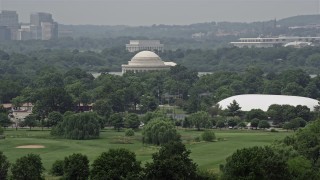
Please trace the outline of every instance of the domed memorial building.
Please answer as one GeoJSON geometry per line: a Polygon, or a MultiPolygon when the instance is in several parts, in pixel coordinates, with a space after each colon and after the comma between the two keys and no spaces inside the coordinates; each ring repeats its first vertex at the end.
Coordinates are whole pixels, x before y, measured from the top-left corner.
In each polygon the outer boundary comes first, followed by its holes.
{"type": "Polygon", "coordinates": [[[138,53],[129,61],[128,60],[128,64],[122,65],[122,73],[130,72],[134,72],[134,73],[138,72],[157,71],[165,70],[169,70],[170,68],[171,67],[176,65],[176,63],[170,62],[166,62],[162,61],[160,57],[155,53],[151,51],[142,51],[138,53]]]}

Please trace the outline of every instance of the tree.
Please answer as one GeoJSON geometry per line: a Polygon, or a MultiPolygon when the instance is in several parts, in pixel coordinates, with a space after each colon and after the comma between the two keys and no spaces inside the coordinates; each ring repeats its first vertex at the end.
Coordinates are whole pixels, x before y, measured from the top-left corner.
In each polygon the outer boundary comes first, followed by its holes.
{"type": "Polygon", "coordinates": [[[228,126],[233,128],[234,127],[238,124],[236,118],[229,118],[227,122],[228,126]]]}
{"type": "Polygon", "coordinates": [[[125,118],[125,127],[127,128],[138,129],[140,125],[140,123],[139,116],[136,114],[132,113],[128,113],[127,115],[126,113],[124,120],[125,118]]]}
{"type": "Polygon", "coordinates": [[[0,126],[5,127],[7,127],[11,125],[12,123],[9,118],[7,114],[5,113],[0,113],[0,126]]]}
{"type": "Polygon", "coordinates": [[[42,174],[44,170],[44,168],[42,164],[41,159],[39,155],[31,154],[27,154],[27,155],[17,159],[15,163],[13,164],[11,169],[12,175],[12,179],[16,179],[33,180],[40,180],[44,179],[42,176],[42,174]]]}
{"type": "Polygon", "coordinates": [[[241,108],[238,103],[237,103],[234,99],[232,103],[229,103],[231,104],[227,106],[228,116],[241,116],[242,114],[241,108]]]}
{"type": "Polygon", "coordinates": [[[238,127],[243,128],[247,127],[246,126],[246,123],[242,121],[242,123],[241,121],[238,125],[238,127]]]}
{"type": "Polygon", "coordinates": [[[261,129],[270,128],[270,125],[268,121],[266,120],[261,120],[260,122],[259,120],[258,127],[261,129]]]}
{"type": "Polygon", "coordinates": [[[260,109],[253,109],[249,111],[246,113],[246,118],[251,121],[252,119],[256,118],[262,120],[266,120],[268,118],[265,112],[260,109]]]}
{"type": "Polygon", "coordinates": [[[107,152],[103,152],[93,163],[92,166],[91,175],[91,179],[138,179],[142,170],[141,165],[140,167],[140,162],[136,160],[136,155],[132,152],[126,149],[121,148],[119,149],[111,149],[107,152]]]}
{"type": "Polygon", "coordinates": [[[212,124],[211,126],[210,115],[206,112],[202,111],[198,111],[198,112],[191,114],[188,118],[197,129],[199,132],[201,128],[209,128],[207,127],[211,128],[212,124]]]}
{"type": "Polygon", "coordinates": [[[176,142],[171,142],[161,147],[158,153],[154,153],[152,156],[153,161],[151,163],[147,162],[145,170],[146,175],[146,179],[177,179],[175,180],[182,179],[197,179],[197,174],[196,172],[197,168],[197,164],[192,161],[189,157],[190,151],[186,149],[184,144],[181,143],[181,141],[174,141],[176,142]]]}
{"type": "Polygon", "coordinates": [[[36,120],[36,116],[33,114],[29,114],[31,115],[26,116],[24,122],[27,127],[28,125],[31,131],[31,128],[36,126],[37,124],[36,120]]]}
{"type": "Polygon", "coordinates": [[[291,127],[294,131],[298,129],[300,127],[301,123],[303,120],[303,119],[298,117],[298,118],[293,119],[290,121],[291,127]]]}
{"type": "Polygon", "coordinates": [[[222,170],[223,174],[222,179],[230,180],[237,179],[281,179],[285,180],[290,178],[286,162],[282,155],[276,152],[275,150],[268,146],[264,147],[259,147],[255,146],[255,147],[246,148],[238,150],[226,159],[226,163],[222,170]]]}
{"type": "Polygon", "coordinates": [[[256,128],[256,130],[259,124],[259,122],[260,120],[256,118],[255,118],[251,120],[251,126],[252,128],[256,128]]]}
{"type": "Polygon", "coordinates": [[[56,160],[53,164],[51,170],[50,169],[50,174],[54,175],[55,176],[63,176],[64,172],[63,171],[64,161],[62,160],[56,160]]]}
{"type": "Polygon", "coordinates": [[[63,116],[60,112],[54,111],[52,112],[50,112],[48,116],[48,122],[49,126],[56,126],[58,123],[63,121],[63,116]]]}
{"type": "Polygon", "coordinates": [[[66,158],[65,156],[63,169],[64,175],[63,177],[66,179],[77,180],[84,180],[88,179],[89,175],[89,161],[86,155],[83,155],[79,153],[75,153],[71,155],[67,157],[66,158]]]}
{"type": "Polygon", "coordinates": [[[216,127],[220,128],[220,129],[225,127],[225,121],[223,120],[218,120],[216,126],[216,127]]]}
{"type": "Polygon", "coordinates": [[[51,130],[51,135],[65,138],[70,139],[82,140],[99,138],[100,132],[100,123],[99,123],[97,114],[92,112],[87,112],[89,113],[83,113],[73,114],[65,117],[63,121],[56,126],[51,130]]]}
{"type": "Polygon", "coordinates": [[[146,95],[142,95],[140,102],[140,110],[143,112],[152,111],[157,110],[155,109],[159,106],[158,105],[155,98],[152,96],[146,95]]]}
{"type": "Polygon", "coordinates": [[[152,120],[147,124],[145,125],[142,133],[143,137],[143,142],[146,143],[150,144],[161,145],[166,143],[170,141],[176,141],[180,139],[180,135],[177,132],[174,125],[169,119],[163,118],[156,118],[152,120]]]}
{"type": "Polygon", "coordinates": [[[102,128],[104,128],[106,124],[108,119],[109,119],[111,114],[112,114],[112,108],[109,102],[110,101],[104,100],[98,100],[94,103],[93,107],[93,111],[95,111],[98,115],[104,117],[102,118],[100,123],[102,128]]]}
{"type": "Polygon", "coordinates": [[[10,164],[7,158],[3,153],[4,152],[0,151],[0,179],[6,180],[8,176],[7,177],[8,173],[8,170],[10,166],[10,164]]]}
{"type": "Polygon", "coordinates": [[[316,172],[315,171],[312,166],[311,162],[309,160],[302,156],[296,156],[298,157],[290,158],[287,163],[289,171],[292,179],[313,179],[315,180],[320,178],[320,174],[316,172]]]}
{"type": "Polygon", "coordinates": [[[116,130],[117,128],[118,133],[120,130],[120,129],[124,127],[124,120],[121,114],[119,113],[115,113],[111,115],[110,120],[109,120],[114,127],[116,130]]]}

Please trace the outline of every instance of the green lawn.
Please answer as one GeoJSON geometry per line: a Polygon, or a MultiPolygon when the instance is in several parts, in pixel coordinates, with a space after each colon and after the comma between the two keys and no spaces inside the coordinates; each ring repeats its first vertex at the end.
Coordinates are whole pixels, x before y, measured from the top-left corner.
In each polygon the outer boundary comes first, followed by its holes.
{"type": "MultiPolygon", "coordinates": [[[[138,159],[144,163],[151,160],[151,154],[157,151],[158,147],[147,145],[143,145],[141,141],[141,132],[137,132],[133,138],[124,137],[124,132],[117,132],[112,129],[102,130],[100,139],[80,141],[75,140],[57,139],[53,138],[49,135],[50,131],[46,130],[42,131],[39,129],[31,131],[24,129],[20,129],[17,131],[10,129],[5,131],[6,139],[0,141],[0,150],[8,157],[11,162],[14,162],[17,158],[29,153],[33,153],[40,154],[41,158],[46,170],[49,170],[53,162],[58,159],[62,159],[67,156],[73,153],[82,153],[87,155],[91,162],[102,152],[106,151],[111,148],[116,148],[123,147],[135,152],[138,159]],[[17,146],[24,145],[31,145],[33,144],[46,146],[42,149],[18,149],[17,146]]],[[[187,143],[187,148],[191,150],[191,158],[198,164],[200,168],[212,169],[218,171],[219,164],[224,163],[227,156],[231,155],[236,149],[258,145],[268,145],[276,139],[281,139],[292,132],[279,132],[275,133],[252,130],[215,130],[216,137],[223,140],[216,142],[194,142],[192,141],[195,137],[200,136],[201,132],[190,130],[184,130],[180,129],[179,131],[182,136],[183,142],[187,143]]]]}

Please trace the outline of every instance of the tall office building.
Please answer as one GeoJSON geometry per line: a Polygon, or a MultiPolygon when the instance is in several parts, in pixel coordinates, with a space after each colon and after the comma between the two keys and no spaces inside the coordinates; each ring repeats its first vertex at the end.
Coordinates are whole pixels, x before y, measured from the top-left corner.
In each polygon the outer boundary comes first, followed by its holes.
{"type": "Polygon", "coordinates": [[[57,23],[53,22],[55,23],[45,22],[41,22],[42,38],[42,40],[47,40],[56,39],[58,35],[58,31],[57,27],[58,27],[57,23]]]}
{"type": "Polygon", "coordinates": [[[8,28],[10,31],[10,39],[15,40],[16,40],[17,36],[17,34],[19,27],[19,22],[18,15],[16,11],[12,11],[4,10],[0,12],[0,26],[4,26],[8,28]]]}
{"type": "Polygon", "coordinates": [[[48,13],[40,12],[36,12],[38,13],[32,13],[30,16],[30,24],[33,25],[37,26],[41,26],[41,22],[46,22],[53,23],[52,14],[48,13]]]}
{"type": "Polygon", "coordinates": [[[12,40],[11,39],[11,34],[10,29],[6,26],[0,26],[0,41],[12,40]]]}
{"type": "Polygon", "coordinates": [[[31,37],[32,39],[45,40],[55,39],[58,38],[58,23],[54,22],[53,17],[52,19],[52,14],[48,13],[40,12],[36,12],[38,13],[32,13],[30,16],[30,29],[31,37]]]}

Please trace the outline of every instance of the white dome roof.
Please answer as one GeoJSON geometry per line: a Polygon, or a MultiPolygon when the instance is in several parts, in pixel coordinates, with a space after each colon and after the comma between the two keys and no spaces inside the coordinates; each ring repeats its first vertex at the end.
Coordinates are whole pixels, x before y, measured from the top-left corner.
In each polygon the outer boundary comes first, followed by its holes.
{"type": "Polygon", "coordinates": [[[157,54],[153,52],[149,51],[142,51],[138,53],[128,62],[128,65],[133,66],[139,66],[156,67],[163,66],[163,67],[167,66],[165,64],[157,54]]]}
{"type": "Polygon", "coordinates": [[[300,105],[307,106],[312,111],[314,110],[314,106],[318,105],[318,101],[314,99],[303,97],[296,96],[278,95],[255,94],[254,94],[246,94],[242,95],[238,95],[227,98],[217,103],[221,106],[222,109],[227,109],[227,105],[228,107],[232,101],[235,100],[239,105],[243,111],[249,111],[253,109],[260,109],[264,111],[267,111],[270,105],[274,104],[283,105],[290,105],[295,106],[300,105]]]}
{"type": "Polygon", "coordinates": [[[133,59],[136,58],[159,58],[161,61],[161,58],[155,53],[151,51],[142,51],[138,53],[133,57],[133,59]]]}

